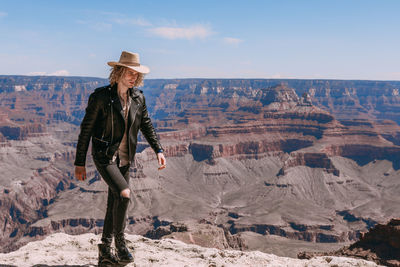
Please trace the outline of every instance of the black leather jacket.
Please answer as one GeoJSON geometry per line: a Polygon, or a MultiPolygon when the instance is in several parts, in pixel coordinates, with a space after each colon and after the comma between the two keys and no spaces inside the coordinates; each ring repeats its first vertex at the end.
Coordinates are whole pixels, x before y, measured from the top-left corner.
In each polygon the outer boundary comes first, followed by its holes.
{"type": "MultiPolygon", "coordinates": [[[[117,91],[117,84],[110,86],[110,85],[98,88],[89,96],[88,104],[85,115],[80,126],[80,132],[76,150],[75,166],[85,166],[86,156],[90,140],[92,137],[92,154],[95,159],[102,163],[106,163],[111,160],[121,141],[125,130],[125,125],[122,108],[117,91]]],[[[129,110],[128,121],[128,134],[129,162],[132,163],[136,150],[138,132],[139,128],[155,153],[162,152],[162,147],[158,140],[157,136],[148,114],[143,91],[135,88],[129,88],[128,93],[132,100],[129,110]]]]}

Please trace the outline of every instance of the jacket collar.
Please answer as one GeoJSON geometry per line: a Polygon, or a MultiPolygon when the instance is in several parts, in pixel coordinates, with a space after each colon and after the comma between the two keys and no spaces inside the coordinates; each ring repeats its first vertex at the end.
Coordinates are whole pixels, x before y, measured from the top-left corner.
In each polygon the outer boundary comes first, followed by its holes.
{"type": "Polygon", "coordinates": [[[132,87],[133,88],[129,88],[129,92],[132,99],[134,99],[138,97],[139,97],[140,93],[140,90],[136,88],[132,87]]]}
{"type": "MultiPolygon", "coordinates": [[[[131,98],[134,99],[140,96],[140,92],[137,88],[133,87],[128,89],[128,93],[131,98]]],[[[118,85],[116,82],[113,86],[110,85],[111,95],[112,99],[119,99],[117,90],[118,86],[118,85]]]]}
{"type": "Polygon", "coordinates": [[[119,99],[117,91],[117,84],[112,85],[114,86],[110,86],[110,100],[112,105],[120,112],[122,112],[122,106],[119,99]]]}
{"type": "MultiPolygon", "coordinates": [[[[122,108],[122,105],[119,98],[117,90],[117,83],[116,83],[112,86],[110,86],[110,96],[112,105],[117,109],[122,116],[123,118],[124,116],[122,108]]],[[[136,88],[129,88],[128,91],[129,96],[133,99],[139,97],[139,90],[136,88]]]]}

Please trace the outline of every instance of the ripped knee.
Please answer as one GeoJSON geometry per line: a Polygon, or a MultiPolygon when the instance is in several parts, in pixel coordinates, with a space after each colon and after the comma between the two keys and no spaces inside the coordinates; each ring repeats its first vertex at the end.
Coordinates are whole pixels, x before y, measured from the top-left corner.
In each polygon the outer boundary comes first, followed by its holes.
{"type": "Polygon", "coordinates": [[[122,198],[123,197],[126,198],[130,198],[130,189],[127,188],[127,189],[122,190],[120,194],[122,198]]]}

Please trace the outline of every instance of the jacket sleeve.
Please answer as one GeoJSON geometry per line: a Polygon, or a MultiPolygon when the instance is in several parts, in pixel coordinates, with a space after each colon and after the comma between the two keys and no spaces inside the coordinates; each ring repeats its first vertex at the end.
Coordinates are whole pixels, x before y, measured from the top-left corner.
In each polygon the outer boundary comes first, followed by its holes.
{"type": "Polygon", "coordinates": [[[142,118],[140,126],[140,129],[149,144],[154,151],[155,153],[162,152],[163,152],[163,149],[157,137],[155,130],[149,117],[146,104],[144,94],[143,96],[143,105],[142,118]]]}
{"type": "Polygon", "coordinates": [[[76,155],[74,165],[77,166],[85,166],[87,152],[90,140],[94,127],[100,108],[100,104],[96,100],[96,96],[93,92],[89,97],[88,104],[85,115],[81,123],[80,128],[80,132],[76,149],[76,155]]]}

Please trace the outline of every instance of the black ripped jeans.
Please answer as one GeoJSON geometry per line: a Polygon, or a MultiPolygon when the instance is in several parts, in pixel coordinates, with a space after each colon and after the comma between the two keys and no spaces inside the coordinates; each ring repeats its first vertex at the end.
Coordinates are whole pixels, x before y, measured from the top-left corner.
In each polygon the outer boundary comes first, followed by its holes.
{"type": "Polygon", "coordinates": [[[113,235],[123,234],[126,223],[126,214],[130,199],[121,196],[121,192],[125,189],[129,188],[129,164],[121,167],[119,167],[119,159],[118,156],[116,162],[101,163],[93,157],[93,160],[98,171],[108,186],[108,193],[107,206],[103,229],[102,238],[101,240],[105,243],[111,243],[113,235]]]}

